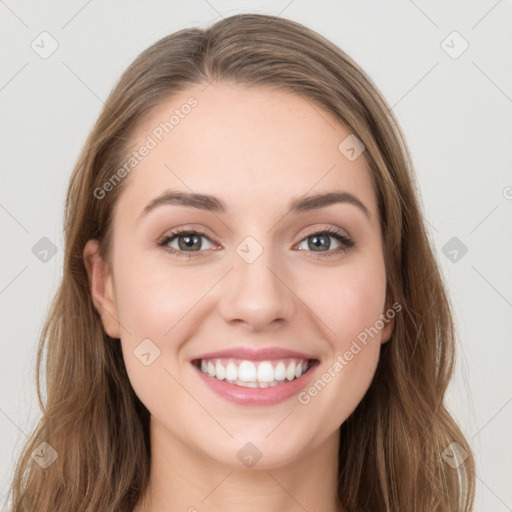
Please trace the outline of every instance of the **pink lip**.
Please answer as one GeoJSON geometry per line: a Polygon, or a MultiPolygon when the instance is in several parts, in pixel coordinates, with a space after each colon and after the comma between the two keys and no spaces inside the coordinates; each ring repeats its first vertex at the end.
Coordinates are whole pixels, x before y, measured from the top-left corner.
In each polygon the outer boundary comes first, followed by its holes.
{"type": "Polygon", "coordinates": [[[277,347],[271,348],[265,348],[255,349],[240,347],[227,348],[229,349],[220,350],[202,354],[195,357],[191,360],[222,358],[242,359],[256,361],[291,358],[304,359],[317,359],[311,355],[277,347]]]}
{"type": "Polygon", "coordinates": [[[192,365],[202,381],[215,393],[222,398],[239,405],[256,406],[267,406],[276,404],[284,401],[297,394],[306,387],[307,387],[313,378],[318,361],[316,361],[310,369],[298,378],[272,387],[262,388],[252,388],[240,386],[219,380],[204,373],[196,366],[192,365]]]}

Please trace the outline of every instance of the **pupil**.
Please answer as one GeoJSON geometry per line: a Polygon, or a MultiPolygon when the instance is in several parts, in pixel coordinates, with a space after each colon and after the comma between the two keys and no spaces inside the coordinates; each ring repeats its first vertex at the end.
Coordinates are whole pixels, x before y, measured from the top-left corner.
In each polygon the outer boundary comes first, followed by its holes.
{"type": "Polygon", "coordinates": [[[196,247],[195,248],[199,249],[201,244],[200,241],[200,237],[196,235],[183,235],[180,239],[180,249],[187,248],[194,248],[195,245],[196,247]],[[185,241],[182,245],[181,240],[185,241]]]}
{"type": "Polygon", "coordinates": [[[313,240],[313,245],[318,248],[322,248],[326,250],[330,249],[329,248],[329,237],[325,235],[316,235],[310,238],[314,239],[313,240]],[[324,239],[324,243],[317,241],[324,239]]]}

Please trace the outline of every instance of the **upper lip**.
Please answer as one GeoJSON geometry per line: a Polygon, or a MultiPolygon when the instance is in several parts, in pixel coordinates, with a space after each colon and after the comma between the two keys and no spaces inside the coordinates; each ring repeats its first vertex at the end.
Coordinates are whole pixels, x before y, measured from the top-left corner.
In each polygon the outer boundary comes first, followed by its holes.
{"type": "Polygon", "coordinates": [[[292,358],[313,360],[317,358],[310,355],[303,353],[283,348],[276,347],[258,348],[258,349],[246,347],[232,347],[226,349],[214,351],[202,354],[195,357],[191,360],[222,358],[228,359],[230,358],[234,359],[253,360],[257,361],[277,359],[292,358]]]}

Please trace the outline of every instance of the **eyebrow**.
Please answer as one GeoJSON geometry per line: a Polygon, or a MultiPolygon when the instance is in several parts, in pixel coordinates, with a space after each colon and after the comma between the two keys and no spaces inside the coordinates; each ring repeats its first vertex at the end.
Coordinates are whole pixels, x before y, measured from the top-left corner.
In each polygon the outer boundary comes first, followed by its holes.
{"type": "MultiPolygon", "coordinates": [[[[221,199],[211,195],[184,192],[180,191],[167,190],[161,195],[152,200],[143,210],[139,216],[139,219],[158,207],[164,205],[175,205],[191,207],[215,213],[225,213],[227,210],[226,204],[221,199]]],[[[346,203],[355,206],[361,210],[367,218],[371,220],[371,215],[368,209],[361,200],[354,195],[344,191],[334,191],[293,199],[289,205],[288,213],[297,214],[319,209],[338,203],[346,203]]]]}

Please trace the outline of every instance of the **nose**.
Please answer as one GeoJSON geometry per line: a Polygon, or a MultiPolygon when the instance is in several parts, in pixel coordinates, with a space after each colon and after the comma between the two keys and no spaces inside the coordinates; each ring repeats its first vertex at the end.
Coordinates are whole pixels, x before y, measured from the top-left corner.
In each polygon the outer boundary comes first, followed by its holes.
{"type": "Polygon", "coordinates": [[[250,264],[236,254],[234,267],[223,281],[222,299],[219,306],[221,314],[225,321],[231,324],[241,324],[246,326],[252,331],[260,331],[291,321],[296,311],[296,296],[293,292],[293,283],[289,282],[292,278],[287,278],[286,272],[279,271],[273,263],[270,253],[272,251],[264,251],[257,259],[250,264]]]}

